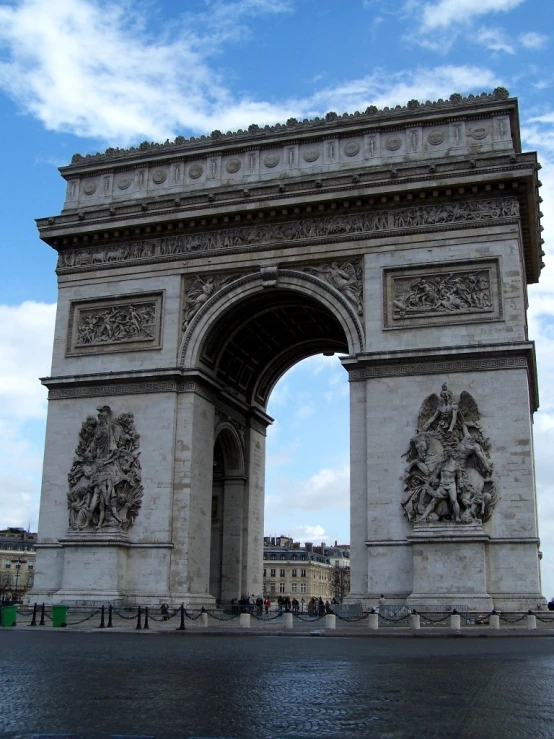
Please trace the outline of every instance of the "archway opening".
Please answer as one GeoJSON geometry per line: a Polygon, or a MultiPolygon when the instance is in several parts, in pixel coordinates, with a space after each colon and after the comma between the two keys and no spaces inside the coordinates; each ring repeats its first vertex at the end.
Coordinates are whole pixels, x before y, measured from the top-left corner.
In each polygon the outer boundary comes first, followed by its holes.
{"type": "MultiPolygon", "coordinates": [[[[291,377],[304,378],[305,388],[294,392],[311,394],[310,401],[321,416],[318,432],[324,434],[325,441],[318,441],[306,428],[308,413],[300,407],[292,421],[305,452],[300,456],[311,461],[302,473],[294,472],[299,499],[310,500],[316,514],[329,507],[329,497],[337,497],[344,519],[340,527],[324,526],[317,520],[296,521],[289,515],[286,525],[292,537],[304,543],[310,537],[317,546],[331,535],[339,544],[346,544],[344,532],[349,528],[349,421],[347,376],[336,356],[352,352],[353,321],[333,303],[294,288],[260,289],[246,297],[239,296],[212,321],[201,342],[197,356],[200,367],[217,381],[228,409],[225,424],[216,423],[213,459],[212,513],[210,536],[210,594],[219,602],[228,602],[243,595],[261,595],[265,589],[263,580],[265,439],[248,420],[261,411],[264,419],[272,392],[281,377],[291,369],[291,377]],[[234,410],[246,419],[244,435],[241,439],[240,422],[233,425],[234,410]],[[314,380],[323,372],[326,386],[320,393],[314,391],[314,380]],[[327,482],[318,502],[317,489],[326,478],[327,482]],[[340,424],[331,417],[339,405],[340,424]],[[244,469],[240,469],[239,459],[244,459],[244,469]],[[301,487],[308,484],[307,497],[301,487]],[[305,377],[305,367],[313,378],[305,377]],[[302,426],[302,413],[307,413],[302,426]]],[[[283,423],[283,413],[276,407],[277,422],[269,432],[270,443],[283,423]]],[[[280,481],[275,481],[270,495],[278,499],[280,481]]],[[[216,420],[219,411],[215,402],[216,420]]]]}
{"type": "Polygon", "coordinates": [[[264,527],[264,594],[275,600],[280,595],[298,600],[305,611],[312,598],[342,603],[350,591],[350,419],[348,377],[338,358],[317,355],[299,362],[285,374],[275,386],[268,403],[268,413],[276,420],[268,429],[266,463],[264,527]]]}

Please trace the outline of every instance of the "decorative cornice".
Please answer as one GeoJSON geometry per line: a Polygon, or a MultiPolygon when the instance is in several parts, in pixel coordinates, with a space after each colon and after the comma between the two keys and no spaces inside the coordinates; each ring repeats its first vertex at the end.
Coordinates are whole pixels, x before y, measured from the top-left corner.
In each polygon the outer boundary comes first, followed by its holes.
{"type": "Polygon", "coordinates": [[[436,350],[385,352],[377,354],[343,358],[342,363],[349,373],[349,381],[354,382],[391,377],[437,374],[447,375],[451,373],[501,370],[524,369],[528,372],[531,410],[536,411],[539,406],[538,386],[536,370],[534,342],[522,342],[518,343],[505,343],[480,347],[470,346],[449,347],[436,350]]]}
{"type": "Polygon", "coordinates": [[[297,132],[303,134],[311,132],[318,134],[335,129],[339,126],[344,129],[353,124],[358,125],[399,121],[405,118],[440,112],[451,113],[459,111],[461,115],[487,103],[501,103],[509,100],[509,93],[505,88],[497,87],[491,94],[483,92],[479,95],[470,95],[465,97],[457,93],[451,95],[448,100],[428,101],[421,103],[416,100],[410,100],[406,106],[386,107],[380,110],[375,106],[368,106],[364,112],[345,113],[341,115],[329,111],[324,118],[305,119],[301,121],[291,118],[284,124],[267,125],[263,127],[253,124],[246,130],[230,131],[225,134],[215,129],[210,135],[187,139],[182,136],[177,136],[174,141],[167,141],[163,143],[143,142],[138,146],[125,149],[111,147],[103,152],[85,155],[74,154],[71,165],[60,170],[68,175],[75,171],[79,171],[83,165],[129,160],[137,157],[164,155],[178,155],[184,153],[193,153],[200,148],[210,147],[216,150],[223,144],[235,143],[239,145],[253,143],[259,138],[272,134],[292,136],[297,132]]]}

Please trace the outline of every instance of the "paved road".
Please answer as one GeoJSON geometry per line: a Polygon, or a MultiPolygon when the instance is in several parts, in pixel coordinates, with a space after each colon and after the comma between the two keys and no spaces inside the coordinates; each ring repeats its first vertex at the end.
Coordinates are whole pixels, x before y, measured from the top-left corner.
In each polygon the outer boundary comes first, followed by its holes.
{"type": "Polygon", "coordinates": [[[0,630],[0,737],[44,739],[104,739],[115,736],[154,737],[158,739],[201,737],[233,739],[419,739],[427,737],[452,737],[458,739],[551,739],[554,735],[554,638],[342,638],[271,636],[215,636],[186,633],[163,634],[92,632],[85,633],[0,630]]]}

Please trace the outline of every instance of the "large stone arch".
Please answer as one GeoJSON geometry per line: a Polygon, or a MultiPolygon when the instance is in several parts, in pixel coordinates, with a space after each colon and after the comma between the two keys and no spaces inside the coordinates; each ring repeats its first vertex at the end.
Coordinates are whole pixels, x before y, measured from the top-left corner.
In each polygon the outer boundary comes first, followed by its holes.
{"type": "Polygon", "coordinates": [[[338,353],[350,379],[352,599],[374,606],[382,593],[390,603],[414,607],[529,608],[541,601],[531,416],[538,405],[533,346],[526,332],[527,285],[538,280],[543,262],[536,155],[521,151],[517,103],[501,87],[490,94],[367,112],[220,135],[76,158],[61,173],[67,181],[67,199],[60,215],[38,220],[41,238],[58,251],[59,294],[51,378],[45,378],[49,401],[34,600],[47,602],[104,601],[214,605],[214,601],[262,591],[262,572],[266,405],[274,383],[295,362],[317,352],[338,353]],[[219,496],[229,515],[213,522],[213,498],[219,496]]]}
{"type": "Polygon", "coordinates": [[[233,384],[222,368],[227,355],[234,349],[255,362],[248,387],[240,387],[240,381],[236,381],[233,390],[242,394],[246,403],[259,405],[265,408],[272,388],[282,374],[300,360],[320,352],[355,355],[364,350],[363,328],[354,307],[341,293],[313,275],[290,269],[281,270],[273,269],[269,287],[266,273],[260,272],[238,278],[217,292],[204,303],[187,328],[180,347],[180,363],[183,368],[200,368],[219,381],[233,384]],[[264,341],[260,338],[259,350],[244,336],[259,327],[263,332],[264,324],[274,331],[273,345],[262,352],[264,341]],[[295,325],[292,333],[284,324],[287,320],[295,325]]]}

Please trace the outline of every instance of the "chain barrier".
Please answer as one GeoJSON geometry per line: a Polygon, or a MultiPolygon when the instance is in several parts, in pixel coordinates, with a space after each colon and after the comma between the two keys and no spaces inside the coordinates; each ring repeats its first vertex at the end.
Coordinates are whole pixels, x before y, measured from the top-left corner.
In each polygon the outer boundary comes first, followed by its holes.
{"type": "Polygon", "coordinates": [[[424,622],[436,624],[442,623],[450,619],[451,614],[449,613],[447,614],[443,617],[437,619],[433,619],[428,616],[429,615],[419,613],[421,621],[424,622]]]}
{"type": "Polygon", "coordinates": [[[350,623],[354,623],[367,619],[369,615],[368,613],[363,613],[361,616],[357,617],[345,617],[335,613],[332,615],[335,615],[338,620],[350,623]]]}
{"type": "Polygon", "coordinates": [[[89,620],[99,613],[102,610],[99,608],[91,614],[84,618],[78,621],[69,622],[66,622],[66,626],[75,625],[77,625],[89,620]]]}
{"type": "Polygon", "coordinates": [[[24,611],[19,609],[17,609],[17,614],[24,616],[33,615],[34,611],[32,610],[28,611],[24,611]]]}
{"type": "MultiPolygon", "coordinates": [[[[272,616],[268,614],[262,614],[261,616],[257,614],[253,613],[252,615],[257,621],[264,622],[269,622],[275,620],[279,618],[286,613],[285,612],[284,610],[281,614],[278,613],[272,616]]],[[[293,611],[289,611],[290,614],[293,611]]]]}
{"type": "Polygon", "coordinates": [[[215,612],[211,611],[206,611],[210,617],[215,619],[216,620],[224,622],[225,621],[229,621],[234,619],[239,618],[240,614],[236,613],[237,614],[224,615],[220,616],[215,614],[215,612]]]}
{"type": "Polygon", "coordinates": [[[320,620],[324,618],[325,614],[319,615],[315,616],[309,616],[305,617],[300,615],[297,615],[298,620],[306,622],[315,622],[320,620]]]}
{"type": "Polygon", "coordinates": [[[509,619],[502,615],[503,614],[498,614],[500,619],[501,620],[507,623],[512,623],[512,624],[520,622],[526,619],[528,614],[525,614],[518,618],[513,619],[509,619]]]}
{"type": "Polygon", "coordinates": [[[380,620],[396,624],[403,622],[408,622],[410,617],[409,613],[398,618],[388,618],[381,614],[378,614],[380,620]]]}
{"type": "Polygon", "coordinates": [[[554,623],[554,616],[549,618],[542,617],[535,613],[536,614],[534,614],[539,621],[546,623],[554,623]]]}
{"type": "Polygon", "coordinates": [[[200,618],[203,612],[207,612],[206,611],[202,611],[195,616],[189,614],[187,610],[185,608],[184,610],[184,614],[188,619],[192,621],[196,620],[200,618]]]}
{"type": "Polygon", "coordinates": [[[121,613],[116,609],[114,607],[113,611],[117,616],[125,620],[134,620],[138,617],[137,616],[136,614],[130,616],[126,616],[121,613]]]}

